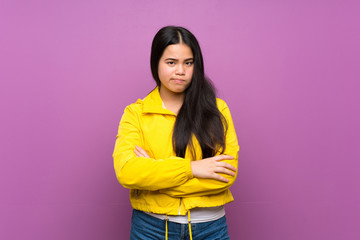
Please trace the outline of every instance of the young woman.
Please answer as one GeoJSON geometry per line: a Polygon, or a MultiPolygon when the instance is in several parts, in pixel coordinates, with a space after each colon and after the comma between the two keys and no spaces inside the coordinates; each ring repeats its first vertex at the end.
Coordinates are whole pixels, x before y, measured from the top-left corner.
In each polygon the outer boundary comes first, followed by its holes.
{"type": "Polygon", "coordinates": [[[198,42],[192,33],[183,27],[168,26],[159,30],[153,40],[151,52],[151,71],[157,86],[143,99],[126,107],[120,123],[113,156],[116,175],[120,183],[126,188],[130,188],[130,200],[133,207],[133,212],[130,239],[197,239],[229,239],[226,222],[224,205],[234,200],[228,188],[235,182],[239,146],[229,109],[223,100],[216,98],[213,86],[205,76],[202,55],[198,42]]]}

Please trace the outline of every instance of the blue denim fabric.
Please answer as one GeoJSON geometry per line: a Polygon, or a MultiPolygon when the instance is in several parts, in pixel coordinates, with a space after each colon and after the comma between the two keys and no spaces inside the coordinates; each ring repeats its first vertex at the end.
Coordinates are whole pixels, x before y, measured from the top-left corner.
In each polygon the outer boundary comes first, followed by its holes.
{"type": "MultiPolygon", "coordinates": [[[[165,240],[165,220],[162,220],[149,215],[141,211],[133,210],[132,220],[131,223],[130,240],[165,240]]],[[[226,220],[225,216],[217,220],[208,222],[191,224],[192,234],[193,240],[226,240],[230,239],[228,233],[226,220]]],[[[168,222],[168,240],[190,240],[188,224],[181,224],[172,222],[168,222]]]]}

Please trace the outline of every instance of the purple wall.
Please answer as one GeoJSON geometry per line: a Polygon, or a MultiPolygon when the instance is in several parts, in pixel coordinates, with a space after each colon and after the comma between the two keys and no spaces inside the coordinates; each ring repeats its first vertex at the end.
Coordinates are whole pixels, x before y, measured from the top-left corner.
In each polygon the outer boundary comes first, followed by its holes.
{"type": "Polygon", "coordinates": [[[172,24],[188,27],[198,38],[204,52],[206,71],[218,88],[219,96],[226,100],[231,108],[240,143],[239,177],[232,189],[236,201],[227,206],[229,229],[232,239],[260,240],[327,240],[360,239],[360,170],[360,127],[359,98],[360,62],[359,1],[234,1],[206,0],[196,1],[84,1],[44,1],[9,1],[0,2],[0,134],[1,138],[0,167],[0,239],[94,239],[128,239],[131,213],[127,190],[118,183],[113,170],[112,153],[118,124],[125,106],[145,96],[154,86],[149,67],[149,56],[152,37],[161,26],[172,24]]]}

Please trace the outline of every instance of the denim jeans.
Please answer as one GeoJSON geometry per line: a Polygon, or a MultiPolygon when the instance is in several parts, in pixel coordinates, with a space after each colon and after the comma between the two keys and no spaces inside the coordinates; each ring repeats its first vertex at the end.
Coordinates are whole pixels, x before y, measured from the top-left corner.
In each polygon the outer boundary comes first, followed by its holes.
{"type": "MultiPolygon", "coordinates": [[[[143,212],[134,209],[131,223],[130,240],[165,240],[165,224],[166,224],[165,220],[158,219],[143,212]]],[[[193,240],[226,240],[230,239],[228,233],[226,220],[225,216],[217,220],[208,222],[200,223],[191,223],[192,237],[193,240]]],[[[189,232],[188,224],[181,224],[168,221],[168,240],[190,240],[189,232]]]]}

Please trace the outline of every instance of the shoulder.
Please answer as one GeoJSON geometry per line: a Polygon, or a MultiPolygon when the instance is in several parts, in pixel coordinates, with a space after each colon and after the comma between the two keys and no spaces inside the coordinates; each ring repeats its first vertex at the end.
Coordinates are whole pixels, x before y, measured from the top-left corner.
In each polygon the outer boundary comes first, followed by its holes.
{"type": "Polygon", "coordinates": [[[218,109],[222,112],[226,109],[228,109],[228,105],[227,104],[223,99],[217,98],[216,97],[216,102],[218,109]]]}
{"type": "Polygon", "coordinates": [[[146,98],[146,97],[143,99],[139,99],[135,101],[136,102],[130,104],[125,107],[122,117],[122,119],[139,119],[139,116],[140,118],[143,112],[143,109],[144,101],[146,98]]]}
{"type": "Polygon", "coordinates": [[[232,119],[230,110],[226,102],[223,100],[219,98],[216,98],[216,100],[217,106],[222,115],[226,118],[228,122],[229,120],[233,121],[230,119],[232,119]]]}
{"type": "Polygon", "coordinates": [[[133,103],[128,105],[127,107],[126,105],[125,112],[130,111],[128,112],[136,113],[140,114],[142,111],[144,100],[142,99],[138,99],[137,101],[133,103]]]}
{"type": "Polygon", "coordinates": [[[129,123],[134,124],[139,121],[139,116],[141,116],[142,108],[141,103],[138,102],[139,100],[125,107],[125,108],[120,121],[120,125],[129,123]]]}
{"type": "Polygon", "coordinates": [[[141,99],[137,99],[137,101],[127,106],[126,105],[125,112],[128,111],[140,114],[142,113],[144,109],[144,105],[147,105],[152,104],[154,92],[156,93],[153,89],[150,93],[143,98],[141,99]]]}

